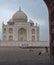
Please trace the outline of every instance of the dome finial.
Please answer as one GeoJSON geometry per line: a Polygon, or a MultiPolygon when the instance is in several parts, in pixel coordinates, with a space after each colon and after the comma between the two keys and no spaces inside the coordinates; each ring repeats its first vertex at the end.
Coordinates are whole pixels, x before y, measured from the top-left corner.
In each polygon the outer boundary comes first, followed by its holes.
{"type": "Polygon", "coordinates": [[[19,7],[19,11],[21,11],[21,7],[19,7]]]}

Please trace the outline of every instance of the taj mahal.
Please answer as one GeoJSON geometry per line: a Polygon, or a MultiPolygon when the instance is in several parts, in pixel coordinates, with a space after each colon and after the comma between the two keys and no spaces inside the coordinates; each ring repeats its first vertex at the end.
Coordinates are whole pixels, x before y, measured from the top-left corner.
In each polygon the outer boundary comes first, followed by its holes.
{"type": "Polygon", "coordinates": [[[3,22],[2,27],[2,40],[0,42],[0,46],[13,46],[26,47],[47,47],[45,46],[49,47],[49,41],[43,41],[39,40],[39,25],[38,27],[37,22],[35,26],[34,23],[31,19],[28,21],[28,17],[27,16],[21,9],[20,7],[19,9],[12,17],[7,23],[8,24],[4,24],[3,22]]]}

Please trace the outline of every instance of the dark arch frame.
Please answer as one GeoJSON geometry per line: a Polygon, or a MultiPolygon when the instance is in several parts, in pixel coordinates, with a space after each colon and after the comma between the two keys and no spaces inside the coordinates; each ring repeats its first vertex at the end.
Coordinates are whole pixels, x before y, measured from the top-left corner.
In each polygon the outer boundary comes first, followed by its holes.
{"type": "Polygon", "coordinates": [[[49,29],[50,37],[50,59],[54,59],[54,30],[53,32],[54,26],[54,0],[44,0],[44,1],[46,4],[48,9],[49,15],[49,28],[50,30],[49,29]]]}

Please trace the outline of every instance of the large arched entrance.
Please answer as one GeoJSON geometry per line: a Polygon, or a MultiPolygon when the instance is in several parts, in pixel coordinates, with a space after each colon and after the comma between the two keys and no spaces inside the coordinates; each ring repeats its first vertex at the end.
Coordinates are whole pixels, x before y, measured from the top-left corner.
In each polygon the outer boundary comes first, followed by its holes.
{"type": "Polygon", "coordinates": [[[44,0],[44,1],[46,4],[48,8],[49,16],[49,24],[50,32],[49,30],[50,34],[50,58],[53,59],[54,57],[54,0],[44,0]]]}
{"type": "Polygon", "coordinates": [[[20,28],[18,31],[18,40],[21,41],[26,41],[27,37],[26,30],[24,28],[20,28]]]}

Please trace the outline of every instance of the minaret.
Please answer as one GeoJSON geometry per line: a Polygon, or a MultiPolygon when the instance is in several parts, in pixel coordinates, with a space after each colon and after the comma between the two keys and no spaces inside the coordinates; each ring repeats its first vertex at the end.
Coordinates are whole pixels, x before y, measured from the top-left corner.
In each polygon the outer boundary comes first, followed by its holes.
{"type": "Polygon", "coordinates": [[[48,8],[49,16],[49,26],[50,38],[50,58],[53,59],[54,59],[54,30],[53,32],[54,28],[54,0],[44,0],[48,8]]]}
{"type": "Polygon", "coordinates": [[[2,23],[2,28],[4,25],[4,20],[2,23]]]}

